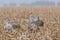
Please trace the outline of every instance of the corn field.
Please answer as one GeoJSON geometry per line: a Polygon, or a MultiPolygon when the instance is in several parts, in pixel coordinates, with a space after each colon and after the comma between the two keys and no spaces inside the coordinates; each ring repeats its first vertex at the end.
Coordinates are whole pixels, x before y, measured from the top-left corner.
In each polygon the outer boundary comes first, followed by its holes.
{"type": "MultiPolygon", "coordinates": [[[[60,40],[60,7],[0,7],[0,40],[60,40]],[[33,11],[35,16],[39,16],[42,21],[44,22],[44,26],[43,27],[39,27],[39,31],[35,32],[36,33],[32,32],[29,32],[28,29],[28,18],[31,17],[31,12],[33,11]],[[21,27],[18,31],[18,29],[14,29],[12,33],[11,34],[9,30],[6,30],[4,29],[5,25],[5,21],[6,17],[9,17],[10,19],[11,24],[16,23],[21,25],[21,27]],[[24,35],[23,36],[23,34],[24,34],[24,35]]],[[[32,28],[35,29],[36,25],[35,26],[33,23],[32,28]]]]}

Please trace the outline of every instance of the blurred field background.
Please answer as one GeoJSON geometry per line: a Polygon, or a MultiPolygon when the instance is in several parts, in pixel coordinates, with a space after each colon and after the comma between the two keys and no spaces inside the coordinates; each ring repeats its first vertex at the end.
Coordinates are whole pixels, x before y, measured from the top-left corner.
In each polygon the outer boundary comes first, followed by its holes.
{"type": "MultiPolygon", "coordinates": [[[[18,35],[22,33],[21,29],[22,30],[21,28],[18,32],[18,30],[13,30],[15,31],[11,34],[13,35],[9,34],[9,31],[8,30],[4,30],[5,24],[5,18],[8,17],[10,18],[11,22],[12,23],[10,24],[15,23],[21,24],[21,27],[25,30],[26,34],[26,36],[30,35],[32,36],[28,39],[33,40],[46,40],[42,38],[46,38],[44,36],[45,33],[47,36],[47,40],[60,40],[60,7],[0,7],[0,40],[19,40],[17,39],[18,35]],[[39,32],[35,33],[29,33],[28,30],[27,25],[28,27],[27,23],[28,25],[28,21],[27,18],[31,16],[31,11],[33,11],[35,15],[35,16],[39,16],[42,21],[43,19],[44,23],[44,27],[40,27],[40,28],[39,32]],[[22,19],[25,18],[27,19],[22,19]]],[[[22,38],[22,40],[23,40],[23,39],[22,38]]],[[[26,40],[27,40],[27,39],[26,38],[26,40]]]]}

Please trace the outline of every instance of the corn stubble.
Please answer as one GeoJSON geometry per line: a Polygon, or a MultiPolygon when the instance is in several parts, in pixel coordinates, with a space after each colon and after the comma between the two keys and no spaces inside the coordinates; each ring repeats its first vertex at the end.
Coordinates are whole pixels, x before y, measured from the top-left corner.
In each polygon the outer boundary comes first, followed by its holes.
{"type": "MultiPolygon", "coordinates": [[[[60,40],[60,10],[59,12],[60,8],[60,7],[1,7],[0,10],[0,40],[60,40]],[[35,32],[31,31],[33,32],[29,32],[28,27],[28,18],[31,17],[31,13],[32,9],[34,13],[36,15],[34,16],[39,16],[42,21],[44,21],[44,26],[43,27],[39,27],[39,28],[38,32],[33,33],[35,32]],[[19,30],[15,29],[14,29],[12,33],[11,33],[7,30],[4,29],[5,25],[5,18],[8,17],[10,18],[11,24],[15,23],[20,24],[21,28],[19,30]],[[23,33],[26,33],[24,34],[23,35],[22,37],[22,32],[23,33]],[[22,20],[22,18],[23,18],[23,19],[22,20]],[[25,19],[24,20],[24,18],[25,18],[25,19]]],[[[32,28],[35,29],[36,25],[32,24],[32,28]]]]}

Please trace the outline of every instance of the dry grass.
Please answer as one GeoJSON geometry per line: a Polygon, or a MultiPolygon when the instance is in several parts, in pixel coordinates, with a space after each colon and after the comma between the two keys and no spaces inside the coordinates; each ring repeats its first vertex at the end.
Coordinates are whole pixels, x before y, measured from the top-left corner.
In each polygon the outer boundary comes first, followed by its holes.
{"type": "MultiPolygon", "coordinates": [[[[0,40],[19,40],[17,38],[19,34],[21,36],[22,31],[23,28],[26,34],[26,37],[28,37],[28,35],[32,36],[28,38],[31,40],[46,40],[43,38],[47,38],[47,40],[60,40],[60,7],[1,7],[0,10],[0,40]],[[28,21],[27,19],[21,19],[25,17],[26,18],[30,17],[31,15],[31,11],[34,10],[35,15],[40,17],[42,21],[43,19],[44,23],[44,27],[40,27],[40,28],[39,32],[33,33],[29,33],[28,30],[27,26],[29,25],[27,25],[28,21]],[[21,28],[18,32],[18,30],[14,30],[12,34],[11,33],[10,34],[8,30],[4,30],[5,24],[5,18],[8,17],[9,17],[11,21],[11,23],[17,23],[21,24],[22,29],[21,28]],[[52,22],[54,23],[51,23],[52,22]]],[[[33,26],[34,26],[34,25],[33,24],[33,26]]],[[[23,40],[23,39],[22,38],[22,40],[23,40]]],[[[24,38],[24,40],[25,40],[25,39],[24,38]]],[[[26,40],[27,40],[27,39],[26,38],[26,40]]]]}

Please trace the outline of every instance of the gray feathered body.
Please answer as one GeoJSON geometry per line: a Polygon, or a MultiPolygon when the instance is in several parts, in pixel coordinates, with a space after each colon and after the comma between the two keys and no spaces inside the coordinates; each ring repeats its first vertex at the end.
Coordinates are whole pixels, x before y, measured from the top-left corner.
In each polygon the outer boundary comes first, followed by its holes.
{"type": "Polygon", "coordinates": [[[44,26],[44,22],[42,20],[38,20],[34,22],[36,24],[34,25],[40,26],[44,26]]]}
{"type": "Polygon", "coordinates": [[[20,25],[18,24],[12,24],[13,29],[20,29],[20,25]]]}

